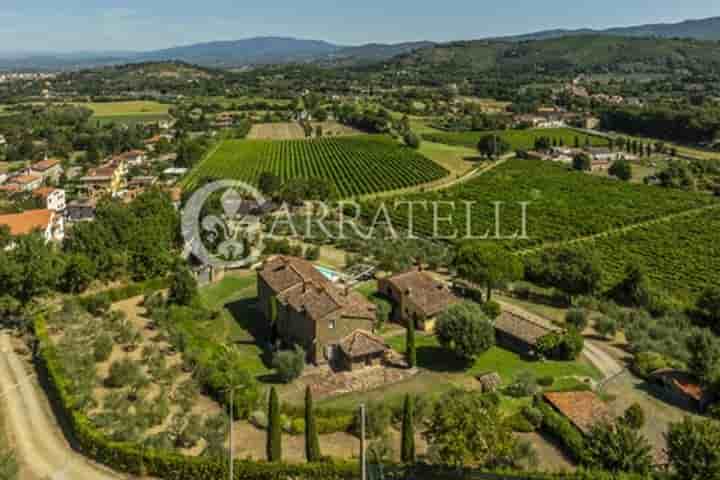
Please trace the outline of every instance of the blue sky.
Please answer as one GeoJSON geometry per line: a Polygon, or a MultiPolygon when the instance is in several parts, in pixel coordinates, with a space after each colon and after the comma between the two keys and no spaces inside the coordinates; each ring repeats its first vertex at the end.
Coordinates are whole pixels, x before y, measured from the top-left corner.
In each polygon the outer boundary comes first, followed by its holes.
{"type": "Polygon", "coordinates": [[[124,0],[1,0],[0,5],[0,51],[146,50],[216,40],[226,40],[268,35],[321,39],[343,44],[421,40],[442,41],[521,33],[552,28],[602,27],[676,21],[720,15],[720,0],[607,0],[603,1],[571,0],[454,0],[435,1],[418,0],[364,0],[357,2],[338,0],[276,0],[247,3],[241,0],[124,0]]]}

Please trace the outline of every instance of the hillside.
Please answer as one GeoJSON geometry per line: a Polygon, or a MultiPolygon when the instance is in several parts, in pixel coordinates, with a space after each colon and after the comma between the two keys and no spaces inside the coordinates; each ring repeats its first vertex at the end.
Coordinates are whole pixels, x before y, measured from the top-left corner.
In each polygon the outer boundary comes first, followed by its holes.
{"type": "Polygon", "coordinates": [[[519,41],[555,38],[564,36],[587,35],[598,34],[631,37],[683,38],[690,38],[700,40],[720,40],[720,16],[702,19],[687,20],[677,23],[669,23],[651,24],[623,27],[617,27],[597,30],[591,29],[578,29],[574,30],[564,29],[554,29],[513,36],[504,37],[502,38],[519,41]]]}
{"type": "Polygon", "coordinates": [[[710,68],[720,68],[720,43],[691,40],[617,37],[609,35],[579,35],[573,36],[532,41],[516,42],[505,40],[484,40],[455,42],[419,50],[393,59],[389,64],[398,68],[410,68],[434,70],[441,66],[450,71],[482,72],[486,71],[556,73],[583,72],[648,72],[671,73],[679,69],[701,70],[706,71],[710,68]]]}

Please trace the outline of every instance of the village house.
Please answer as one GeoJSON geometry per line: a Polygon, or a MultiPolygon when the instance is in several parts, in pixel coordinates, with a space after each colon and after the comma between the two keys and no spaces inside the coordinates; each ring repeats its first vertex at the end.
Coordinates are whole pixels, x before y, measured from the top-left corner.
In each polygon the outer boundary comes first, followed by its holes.
{"type": "Polygon", "coordinates": [[[23,192],[30,192],[42,186],[43,182],[43,177],[35,175],[31,175],[23,174],[10,178],[4,186],[8,191],[23,192]]]}
{"type": "Polygon", "coordinates": [[[608,407],[594,392],[588,391],[577,391],[573,392],[547,392],[543,394],[543,399],[560,414],[568,419],[572,425],[576,427],[582,434],[588,434],[595,425],[611,419],[611,414],[608,407]]]}
{"type": "Polygon", "coordinates": [[[381,365],[390,348],[386,342],[381,338],[367,331],[358,329],[340,341],[338,345],[338,366],[340,370],[350,371],[361,369],[367,366],[376,366],[381,365]]]}
{"type": "Polygon", "coordinates": [[[538,339],[560,329],[539,322],[514,312],[505,309],[495,321],[496,341],[498,346],[525,356],[532,356],[536,355],[538,339]]]}
{"type": "Polygon", "coordinates": [[[308,361],[315,364],[329,364],[333,367],[355,365],[359,362],[373,362],[377,357],[376,348],[368,345],[374,342],[365,335],[351,337],[358,330],[372,332],[376,321],[376,307],[359,293],[333,284],[309,262],[299,258],[284,256],[279,256],[267,260],[258,271],[257,284],[259,309],[268,322],[275,336],[288,346],[299,345],[307,352],[308,361]]]}
{"type": "Polygon", "coordinates": [[[42,235],[46,242],[56,241],[61,242],[64,238],[64,221],[62,215],[47,209],[39,209],[37,210],[28,210],[21,213],[0,215],[0,224],[8,227],[12,237],[29,234],[37,231],[42,235]]]}
{"type": "Polygon", "coordinates": [[[713,399],[709,391],[703,388],[697,378],[686,372],[673,369],[661,369],[652,373],[650,377],[654,386],[659,387],[659,391],[660,395],[667,398],[670,402],[688,410],[701,413],[704,413],[707,407],[712,403],[713,399]]]}
{"type": "Polygon", "coordinates": [[[117,159],[104,165],[89,170],[86,176],[80,178],[79,180],[86,195],[92,198],[98,198],[105,195],[116,195],[118,191],[122,188],[124,182],[124,178],[127,173],[124,161],[117,159]]]}
{"type": "Polygon", "coordinates": [[[122,153],[116,156],[114,160],[118,162],[121,162],[128,166],[140,166],[147,160],[147,156],[145,150],[132,150],[127,152],[122,153]]]}
{"type": "Polygon", "coordinates": [[[590,156],[591,162],[591,171],[601,171],[608,170],[613,162],[618,160],[622,157],[622,153],[614,151],[606,147],[586,147],[585,152],[590,156]]]}
{"type": "Polygon", "coordinates": [[[52,187],[41,187],[32,192],[32,196],[40,200],[44,203],[46,209],[56,212],[63,212],[66,208],[66,195],[65,190],[52,187]]]}
{"type": "Polygon", "coordinates": [[[37,176],[41,177],[44,181],[50,181],[54,183],[58,182],[63,172],[60,160],[46,157],[44,160],[34,163],[27,168],[25,173],[28,175],[37,176]]]}
{"type": "Polygon", "coordinates": [[[428,273],[416,268],[406,272],[380,279],[378,283],[378,289],[380,293],[390,299],[393,305],[391,320],[404,325],[412,324],[417,329],[429,332],[434,330],[437,316],[445,310],[450,305],[460,300],[453,294],[446,285],[434,278],[428,273]]]}
{"type": "Polygon", "coordinates": [[[72,222],[91,221],[95,219],[96,205],[96,200],[86,198],[84,199],[76,199],[68,202],[66,211],[67,221],[72,222]]]}

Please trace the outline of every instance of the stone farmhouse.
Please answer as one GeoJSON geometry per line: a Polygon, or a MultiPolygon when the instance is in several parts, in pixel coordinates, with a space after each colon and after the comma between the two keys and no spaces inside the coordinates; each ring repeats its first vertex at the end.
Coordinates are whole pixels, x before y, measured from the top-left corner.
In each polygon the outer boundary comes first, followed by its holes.
{"type": "Polygon", "coordinates": [[[460,300],[452,293],[447,286],[419,268],[415,268],[409,271],[378,280],[378,288],[380,293],[390,299],[393,305],[391,316],[392,321],[405,325],[414,324],[416,329],[428,332],[433,331],[437,317],[441,313],[450,305],[460,300]]]}
{"type": "Polygon", "coordinates": [[[275,337],[288,346],[299,345],[307,352],[309,362],[317,365],[324,364],[344,368],[374,363],[389,349],[381,340],[371,334],[376,323],[376,307],[358,292],[333,284],[309,262],[299,258],[284,256],[277,256],[267,260],[258,271],[257,284],[259,309],[267,321],[275,337]]]}

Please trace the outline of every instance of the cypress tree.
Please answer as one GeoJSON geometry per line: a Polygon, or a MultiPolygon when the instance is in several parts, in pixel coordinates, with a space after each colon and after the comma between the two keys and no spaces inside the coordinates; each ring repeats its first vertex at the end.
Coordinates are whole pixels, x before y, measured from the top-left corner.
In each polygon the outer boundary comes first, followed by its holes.
{"type": "Polygon", "coordinates": [[[306,457],[308,462],[317,462],[321,460],[321,455],[313,407],[313,401],[310,387],[306,387],[305,404],[305,435],[306,457]]]}
{"type": "Polygon", "coordinates": [[[281,461],[282,454],[281,449],[281,438],[280,411],[279,402],[276,390],[272,387],[270,395],[268,418],[267,443],[266,446],[267,460],[270,462],[276,462],[281,461]]]}
{"type": "Polygon", "coordinates": [[[415,462],[415,447],[413,402],[410,395],[406,395],[404,405],[402,424],[401,451],[401,459],[403,463],[410,464],[415,462]]]}
{"type": "Polygon", "coordinates": [[[410,368],[416,367],[417,363],[415,340],[415,328],[413,320],[408,320],[406,328],[406,360],[410,368]]]}

